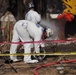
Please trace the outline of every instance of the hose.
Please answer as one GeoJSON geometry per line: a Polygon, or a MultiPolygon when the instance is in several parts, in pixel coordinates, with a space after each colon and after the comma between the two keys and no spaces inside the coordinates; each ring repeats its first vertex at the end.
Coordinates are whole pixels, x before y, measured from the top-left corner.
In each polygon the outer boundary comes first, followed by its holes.
{"type": "Polygon", "coordinates": [[[40,65],[42,66],[37,66],[33,71],[34,75],[38,75],[36,71],[41,68],[44,67],[50,66],[58,64],[59,64],[63,63],[61,64],[69,63],[76,62],[76,59],[72,59],[74,60],[67,60],[55,62],[51,62],[46,64],[40,65]]]}

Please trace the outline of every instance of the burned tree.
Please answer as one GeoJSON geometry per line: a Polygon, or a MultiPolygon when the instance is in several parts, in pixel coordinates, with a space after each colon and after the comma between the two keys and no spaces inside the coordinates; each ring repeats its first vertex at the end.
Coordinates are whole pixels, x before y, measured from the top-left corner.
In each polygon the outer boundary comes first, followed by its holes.
{"type": "Polygon", "coordinates": [[[0,17],[6,12],[8,7],[9,7],[9,1],[7,0],[0,0],[0,17]]]}

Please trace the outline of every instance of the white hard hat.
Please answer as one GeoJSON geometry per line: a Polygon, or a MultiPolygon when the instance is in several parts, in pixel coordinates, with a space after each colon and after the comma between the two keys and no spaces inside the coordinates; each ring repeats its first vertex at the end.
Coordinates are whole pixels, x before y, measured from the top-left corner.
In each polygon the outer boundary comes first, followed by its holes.
{"type": "Polygon", "coordinates": [[[35,7],[34,6],[34,5],[31,1],[29,4],[29,8],[35,7]]]}

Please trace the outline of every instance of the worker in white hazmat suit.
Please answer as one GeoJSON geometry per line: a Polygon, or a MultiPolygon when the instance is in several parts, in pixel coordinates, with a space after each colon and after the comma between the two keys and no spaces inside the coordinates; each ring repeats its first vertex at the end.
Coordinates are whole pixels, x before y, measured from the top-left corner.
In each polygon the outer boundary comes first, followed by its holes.
{"type": "Polygon", "coordinates": [[[39,24],[41,20],[41,17],[39,13],[34,10],[34,5],[31,1],[28,5],[29,5],[29,10],[26,14],[25,16],[25,20],[28,20],[35,23],[35,24],[39,24]]]}
{"type": "MultiPolygon", "coordinates": [[[[34,6],[35,7],[33,3],[34,2],[29,2],[28,4],[29,10],[26,14],[25,16],[25,20],[27,20],[34,23],[35,23],[38,27],[41,21],[41,15],[37,12],[34,10],[34,6]]],[[[33,47],[33,43],[31,46],[33,47]]],[[[42,44],[43,46],[45,45],[43,44],[42,44]]]]}
{"type": "MultiPolygon", "coordinates": [[[[44,30],[41,26],[37,26],[35,23],[25,20],[21,20],[17,22],[14,27],[13,34],[12,42],[19,42],[21,40],[23,42],[30,42],[32,38],[34,41],[41,41],[42,39],[43,32],[44,30]]],[[[31,55],[24,55],[24,62],[27,63],[36,63],[39,61],[35,59],[32,60],[31,57],[31,55]]],[[[24,53],[31,53],[31,43],[27,43],[23,44],[24,48],[24,53]]],[[[15,54],[17,51],[17,45],[19,44],[11,44],[10,50],[10,54],[15,54]]],[[[34,44],[35,50],[36,53],[40,53],[40,47],[39,49],[40,43],[36,43],[34,44]]],[[[52,30],[48,28],[49,29],[46,29],[47,38],[48,36],[49,38],[51,34],[52,36],[53,32],[52,30]]],[[[18,57],[11,55],[10,55],[10,59],[14,61],[14,62],[19,60],[16,58],[18,57]]]]}

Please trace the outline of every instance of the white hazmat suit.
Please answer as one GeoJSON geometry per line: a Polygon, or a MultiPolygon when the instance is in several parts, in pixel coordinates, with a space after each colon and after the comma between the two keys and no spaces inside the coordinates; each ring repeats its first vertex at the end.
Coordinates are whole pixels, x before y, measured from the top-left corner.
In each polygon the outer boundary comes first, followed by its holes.
{"type": "Polygon", "coordinates": [[[36,24],[40,23],[41,19],[40,13],[39,15],[36,11],[35,12],[32,8],[25,16],[25,20],[27,20],[35,23],[36,24]]]}
{"type": "MultiPolygon", "coordinates": [[[[40,41],[42,37],[43,32],[43,28],[41,26],[37,26],[35,23],[25,20],[21,20],[17,22],[14,27],[13,33],[13,37],[12,42],[19,42],[21,40],[23,42],[30,42],[31,41],[31,37],[32,39],[33,37],[34,41],[40,41]]],[[[27,63],[35,63],[39,61],[37,60],[33,60],[31,59],[31,55],[24,55],[24,62],[27,63]]],[[[24,53],[31,53],[31,43],[29,43],[25,44],[27,43],[23,44],[24,48],[24,53]]],[[[17,52],[17,48],[18,44],[11,44],[10,50],[10,54],[15,54],[17,52]]],[[[38,43],[33,44],[35,45],[35,52],[38,53],[40,52],[39,46],[41,45],[38,43]]],[[[17,57],[15,56],[10,55],[10,59],[14,61],[17,61],[17,57]]]]}

